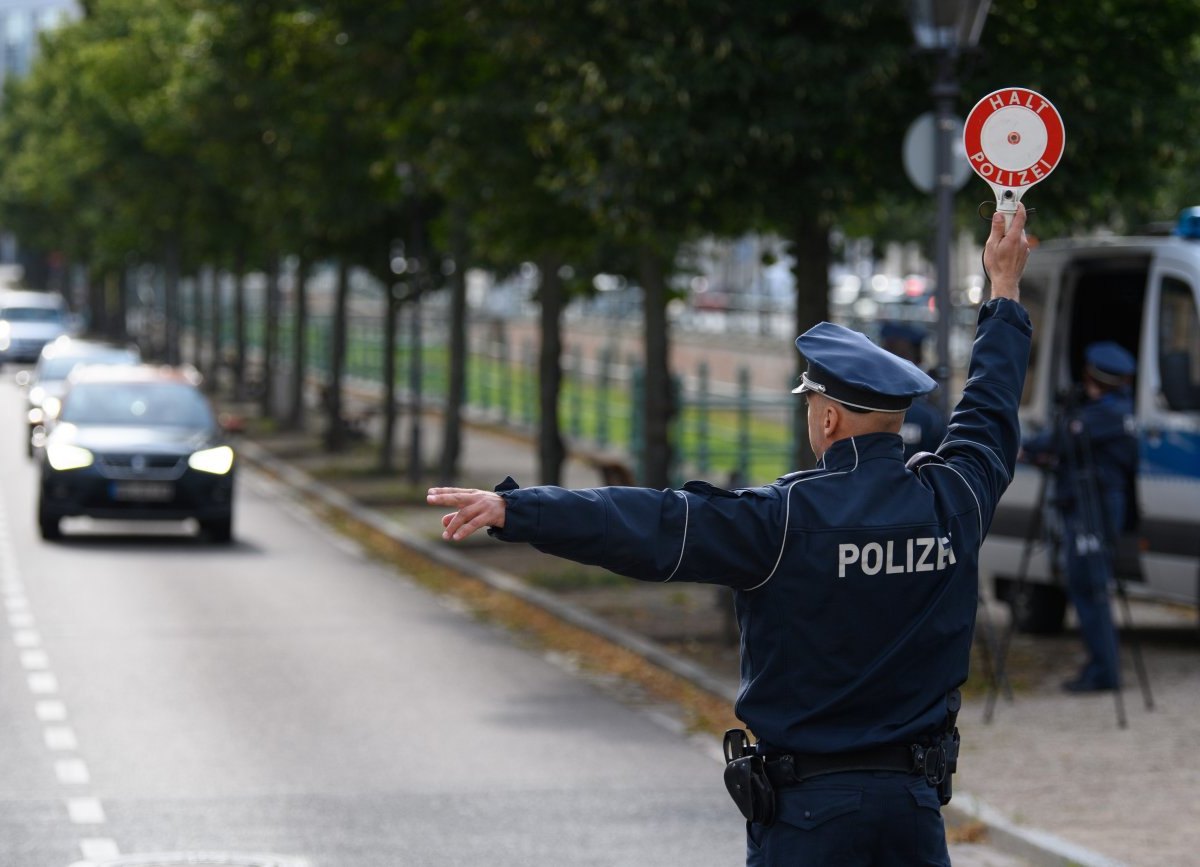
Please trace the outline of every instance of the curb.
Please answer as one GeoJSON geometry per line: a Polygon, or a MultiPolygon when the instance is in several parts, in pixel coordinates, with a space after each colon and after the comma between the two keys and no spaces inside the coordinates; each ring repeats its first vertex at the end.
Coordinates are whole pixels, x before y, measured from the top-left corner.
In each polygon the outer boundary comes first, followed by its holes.
{"type": "MultiPolygon", "coordinates": [[[[445,546],[424,538],[282,460],[253,441],[242,439],[236,444],[239,455],[278,478],[291,489],[314,498],[379,533],[437,563],[536,606],[571,625],[600,636],[701,689],[732,703],[738,690],[692,662],[681,659],[653,641],[612,624],[553,595],[529,585],[509,573],[479,565],[445,546]]],[[[952,803],[941,809],[950,824],[977,822],[986,826],[989,840],[1004,852],[1027,860],[1033,867],[1123,867],[1127,865],[1041,830],[1016,825],[1001,812],[967,793],[956,792],[952,803]]]]}

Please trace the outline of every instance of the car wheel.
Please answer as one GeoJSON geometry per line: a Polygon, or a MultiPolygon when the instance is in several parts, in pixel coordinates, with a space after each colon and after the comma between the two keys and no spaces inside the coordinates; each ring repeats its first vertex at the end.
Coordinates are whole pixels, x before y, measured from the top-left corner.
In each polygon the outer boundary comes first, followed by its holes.
{"type": "Polygon", "coordinates": [[[61,539],[62,535],[60,523],[60,517],[51,514],[43,509],[39,509],[38,519],[40,534],[43,540],[52,541],[61,539]]]}
{"type": "Polygon", "coordinates": [[[233,537],[232,528],[232,513],[219,518],[201,521],[200,526],[202,531],[210,541],[219,544],[227,544],[231,542],[233,537]]]}

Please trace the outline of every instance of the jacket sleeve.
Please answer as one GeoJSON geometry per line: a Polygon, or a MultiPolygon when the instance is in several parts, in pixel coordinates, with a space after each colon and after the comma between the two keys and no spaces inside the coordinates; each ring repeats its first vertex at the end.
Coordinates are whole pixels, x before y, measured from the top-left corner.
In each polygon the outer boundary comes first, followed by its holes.
{"type": "Polygon", "coordinates": [[[760,583],[770,571],[781,544],[779,525],[773,526],[771,517],[778,514],[781,502],[774,487],[728,492],[702,482],[689,482],[682,490],[615,487],[572,490],[549,486],[499,491],[506,501],[505,528],[488,530],[493,536],[504,541],[529,543],[541,551],[576,562],[600,566],[627,577],[648,581],[687,581],[747,587],[760,583]]]}
{"type": "Polygon", "coordinates": [[[981,535],[986,533],[1000,497],[1011,482],[1020,445],[1018,409],[1025,378],[1031,344],[1032,326],[1025,310],[1017,303],[1007,299],[994,299],[981,307],[967,380],[962,397],[951,416],[946,439],[937,452],[971,489],[979,511],[981,535]]]}

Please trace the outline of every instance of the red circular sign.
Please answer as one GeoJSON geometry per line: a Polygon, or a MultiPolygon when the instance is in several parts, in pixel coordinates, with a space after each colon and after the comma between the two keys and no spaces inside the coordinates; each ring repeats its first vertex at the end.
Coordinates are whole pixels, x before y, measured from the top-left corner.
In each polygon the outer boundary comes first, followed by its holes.
{"type": "Polygon", "coordinates": [[[988,182],[998,187],[1019,188],[1031,185],[1043,179],[1056,167],[1062,156],[1065,143],[1065,129],[1059,113],[1049,101],[1039,94],[1025,88],[1013,87],[998,90],[982,98],[970,112],[964,124],[964,148],[972,169],[988,182]]]}

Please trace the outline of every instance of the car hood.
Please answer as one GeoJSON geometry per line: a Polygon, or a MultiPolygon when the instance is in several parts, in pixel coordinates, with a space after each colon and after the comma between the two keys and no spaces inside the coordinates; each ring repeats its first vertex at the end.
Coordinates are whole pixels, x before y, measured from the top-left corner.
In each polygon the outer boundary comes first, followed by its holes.
{"type": "Polygon", "coordinates": [[[68,423],[62,423],[55,426],[48,439],[48,443],[60,443],[80,446],[94,452],[106,453],[189,454],[195,451],[219,445],[222,440],[214,430],[158,426],[78,426],[68,423]]]}

